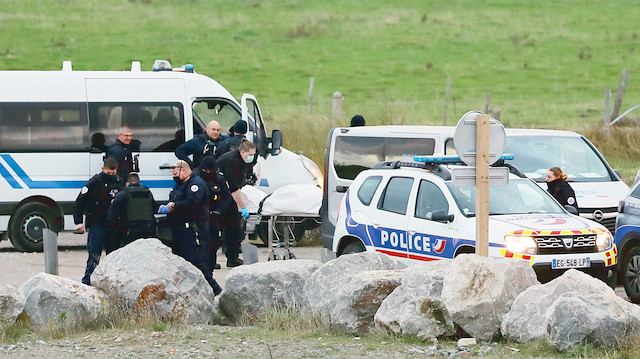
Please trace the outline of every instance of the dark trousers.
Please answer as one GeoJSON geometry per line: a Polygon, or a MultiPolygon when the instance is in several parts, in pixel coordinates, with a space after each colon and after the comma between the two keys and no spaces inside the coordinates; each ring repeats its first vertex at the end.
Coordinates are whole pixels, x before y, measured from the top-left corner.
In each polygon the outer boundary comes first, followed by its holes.
{"type": "Polygon", "coordinates": [[[197,236],[194,230],[180,226],[172,228],[173,237],[172,240],[173,253],[183,258],[195,266],[204,274],[205,278],[212,288],[219,285],[212,276],[212,271],[207,269],[201,260],[200,251],[197,241],[197,236]]]}
{"type": "Polygon", "coordinates": [[[98,264],[103,250],[108,254],[117,249],[119,244],[110,228],[111,227],[104,223],[92,223],[88,232],[87,241],[88,259],[84,277],[82,279],[82,283],[90,286],[90,277],[98,264]]]}
{"type": "Polygon", "coordinates": [[[244,239],[244,224],[242,216],[239,212],[234,212],[232,213],[223,214],[220,219],[222,227],[223,239],[226,249],[226,256],[228,261],[234,261],[238,259],[242,240],[244,239]]]}

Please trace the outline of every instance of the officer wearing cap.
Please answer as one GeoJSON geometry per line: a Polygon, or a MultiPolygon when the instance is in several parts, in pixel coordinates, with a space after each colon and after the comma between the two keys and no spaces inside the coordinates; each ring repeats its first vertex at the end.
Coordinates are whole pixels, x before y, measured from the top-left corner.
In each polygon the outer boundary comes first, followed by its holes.
{"type": "Polygon", "coordinates": [[[254,143],[245,139],[237,149],[226,153],[217,160],[217,165],[226,178],[231,194],[240,212],[229,213],[222,216],[226,231],[225,236],[228,236],[229,247],[227,247],[227,267],[233,267],[243,264],[242,260],[237,259],[237,252],[239,252],[240,244],[244,237],[243,218],[247,220],[249,213],[242,196],[241,188],[245,185],[245,181],[247,172],[251,171],[251,166],[255,161],[256,147],[254,143]]]}
{"type": "Polygon", "coordinates": [[[146,187],[141,185],[139,177],[136,172],[130,173],[124,190],[119,192],[111,203],[108,210],[107,215],[108,220],[114,224],[114,229],[120,238],[120,247],[123,247],[137,239],[142,238],[150,238],[156,236],[156,230],[154,214],[157,207],[152,192],[146,187]]]}
{"type": "Polygon", "coordinates": [[[202,262],[198,245],[199,239],[207,236],[208,224],[207,220],[209,207],[208,201],[209,195],[208,187],[202,178],[192,173],[190,166],[184,160],[178,160],[172,167],[173,178],[176,183],[169,196],[169,204],[160,206],[158,213],[168,213],[167,217],[172,229],[172,246],[173,252],[196,266],[204,275],[216,295],[220,293],[222,289],[212,276],[212,272],[202,262]]]}
{"type": "Polygon", "coordinates": [[[114,236],[107,215],[107,210],[112,200],[125,186],[125,181],[116,174],[118,166],[117,160],[108,156],[104,161],[101,173],[94,175],[82,188],[75,202],[75,207],[73,216],[76,227],[76,233],[84,233],[88,228],[87,247],[89,255],[85,272],[81,282],[90,286],[90,277],[98,263],[104,247],[107,254],[118,248],[117,240],[114,236]],[[87,218],[83,224],[83,217],[87,218]]]}
{"type": "Polygon", "coordinates": [[[244,120],[239,120],[232,126],[233,137],[228,138],[219,145],[217,149],[215,155],[217,159],[222,155],[230,151],[237,149],[245,138],[245,134],[247,133],[247,124],[244,120]]]}
{"type": "Polygon", "coordinates": [[[226,256],[233,262],[238,260],[237,243],[230,243],[231,236],[222,234],[226,232],[224,225],[223,216],[228,216],[237,214],[238,210],[235,202],[228,187],[227,181],[222,173],[217,170],[216,161],[213,157],[207,157],[203,161],[199,170],[199,175],[208,184],[210,193],[209,198],[209,233],[210,243],[208,248],[202,248],[202,255],[203,259],[208,266],[213,269],[221,269],[217,262],[217,252],[223,239],[227,249],[226,256]]]}
{"type": "Polygon", "coordinates": [[[205,133],[201,134],[182,144],[174,151],[177,158],[188,163],[190,167],[194,168],[198,167],[203,159],[207,156],[211,156],[215,155],[217,148],[228,136],[221,135],[221,126],[217,121],[213,120],[208,123],[205,129],[205,133]],[[188,155],[193,155],[193,162],[189,159],[188,155]]]}

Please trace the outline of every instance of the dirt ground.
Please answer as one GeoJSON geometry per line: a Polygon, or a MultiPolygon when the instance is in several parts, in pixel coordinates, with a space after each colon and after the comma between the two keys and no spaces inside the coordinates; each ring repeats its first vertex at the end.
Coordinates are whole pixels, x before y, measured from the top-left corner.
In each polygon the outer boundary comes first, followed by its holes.
{"type": "MultiPolygon", "coordinates": [[[[9,241],[1,241],[0,246],[0,261],[2,270],[0,270],[0,284],[8,284],[18,287],[37,273],[44,272],[44,253],[24,253],[15,251],[9,241]]],[[[58,235],[59,248],[58,261],[60,276],[80,281],[84,274],[88,255],[86,249],[86,234],[80,235],[67,232],[63,232],[58,235]]],[[[322,247],[295,247],[290,250],[296,258],[321,260],[322,247]]],[[[222,269],[214,271],[214,278],[224,287],[225,279],[230,270],[226,265],[226,257],[222,254],[218,253],[217,259],[222,269]]],[[[268,254],[266,246],[262,246],[258,248],[258,261],[267,261],[268,254]]],[[[285,249],[275,248],[276,253],[281,257],[285,249]]]]}

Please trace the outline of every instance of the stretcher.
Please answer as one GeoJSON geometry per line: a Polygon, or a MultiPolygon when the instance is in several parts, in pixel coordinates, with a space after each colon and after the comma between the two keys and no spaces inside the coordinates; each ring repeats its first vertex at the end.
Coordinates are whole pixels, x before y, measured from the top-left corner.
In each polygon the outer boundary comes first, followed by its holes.
{"type": "Polygon", "coordinates": [[[296,259],[290,249],[295,239],[292,230],[297,225],[303,225],[303,221],[311,219],[319,223],[320,217],[319,212],[322,200],[322,191],[319,187],[312,185],[305,185],[294,184],[281,187],[269,195],[252,186],[246,186],[242,188],[243,197],[250,215],[247,220],[246,233],[250,234],[255,233],[258,225],[266,222],[267,232],[267,246],[268,260],[277,260],[296,259]],[[281,233],[276,229],[281,226],[283,229],[281,233]]]}

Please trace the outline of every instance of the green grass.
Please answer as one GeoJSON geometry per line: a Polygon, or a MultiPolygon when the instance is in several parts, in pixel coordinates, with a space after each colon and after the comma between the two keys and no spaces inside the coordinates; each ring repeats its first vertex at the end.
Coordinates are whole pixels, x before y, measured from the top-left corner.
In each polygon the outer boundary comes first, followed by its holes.
{"type": "Polygon", "coordinates": [[[343,116],[335,123],[344,126],[355,112],[364,115],[371,124],[441,124],[446,78],[453,78],[447,123],[453,125],[466,110],[483,108],[485,93],[491,93],[491,107],[501,107],[501,119],[507,126],[573,129],[601,123],[605,88],[612,88],[614,96],[622,68],[630,69],[631,75],[622,110],[640,102],[640,86],[636,86],[640,67],[640,31],[634,28],[640,9],[633,0],[599,2],[589,1],[460,0],[442,1],[417,0],[379,1],[331,0],[318,1],[302,0],[187,0],[180,2],[165,0],[2,0],[0,16],[0,69],[59,70],[63,60],[73,60],[75,70],[118,70],[129,68],[131,60],[140,60],[144,69],[149,69],[154,59],[167,58],[175,65],[193,63],[199,72],[217,79],[236,96],[249,91],[258,97],[270,128],[283,128],[286,147],[303,152],[320,163],[327,129],[333,126],[331,118],[331,94],[339,90],[344,96],[343,116]],[[309,77],[315,77],[314,116],[307,115],[309,77]],[[299,130],[310,126],[312,131],[299,130]]]}

